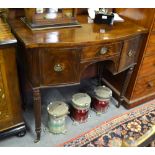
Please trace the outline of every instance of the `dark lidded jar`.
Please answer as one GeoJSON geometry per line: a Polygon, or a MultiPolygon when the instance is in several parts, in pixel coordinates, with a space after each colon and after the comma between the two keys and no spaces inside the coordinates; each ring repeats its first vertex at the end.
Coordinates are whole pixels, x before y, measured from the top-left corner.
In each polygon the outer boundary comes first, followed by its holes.
{"type": "Polygon", "coordinates": [[[107,111],[107,110],[109,106],[110,100],[112,96],[112,92],[111,89],[107,88],[109,87],[103,86],[99,86],[94,89],[95,94],[93,104],[92,102],[92,107],[97,114],[101,114],[107,111]]]}
{"type": "Polygon", "coordinates": [[[72,97],[72,105],[71,116],[74,121],[79,123],[83,123],[87,121],[89,111],[91,100],[90,96],[88,94],[84,93],[76,93],[78,94],[74,94],[72,97]]]}

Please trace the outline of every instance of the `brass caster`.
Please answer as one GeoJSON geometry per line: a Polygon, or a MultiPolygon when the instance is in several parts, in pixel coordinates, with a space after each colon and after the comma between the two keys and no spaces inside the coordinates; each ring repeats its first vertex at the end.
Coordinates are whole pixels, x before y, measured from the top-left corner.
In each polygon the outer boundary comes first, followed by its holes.
{"type": "Polygon", "coordinates": [[[41,140],[37,138],[37,139],[34,140],[34,143],[37,143],[41,140]]]}

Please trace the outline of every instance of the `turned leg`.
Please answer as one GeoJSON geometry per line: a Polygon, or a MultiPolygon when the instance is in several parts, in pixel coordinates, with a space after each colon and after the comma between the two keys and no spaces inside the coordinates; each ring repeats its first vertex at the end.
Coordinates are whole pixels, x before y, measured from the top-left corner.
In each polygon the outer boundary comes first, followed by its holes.
{"type": "Polygon", "coordinates": [[[115,106],[119,108],[124,99],[124,96],[126,91],[131,78],[131,76],[133,72],[134,67],[130,67],[127,71],[125,77],[121,92],[120,93],[119,102],[118,100],[118,104],[119,105],[115,106]]]}
{"type": "Polygon", "coordinates": [[[33,102],[34,108],[35,122],[35,130],[37,137],[35,141],[35,143],[39,141],[40,140],[41,132],[41,101],[40,90],[38,87],[37,89],[33,89],[33,96],[34,104],[33,102]]]}

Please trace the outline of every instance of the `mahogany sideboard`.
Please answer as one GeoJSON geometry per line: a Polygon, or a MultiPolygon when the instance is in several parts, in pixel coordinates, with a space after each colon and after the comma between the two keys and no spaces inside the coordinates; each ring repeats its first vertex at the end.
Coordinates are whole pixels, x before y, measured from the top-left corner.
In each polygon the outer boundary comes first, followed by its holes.
{"type": "Polygon", "coordinates": [[[0,138],[2,138],[9,135],[16,134],[19,136],[24,136],[26,132],[25,124],[23,120],[21,108],[21,99],[19,89],[18,78],[17,74],[16,61],[16,45],[17,41],[13,35],[12,35],[8,25],[0,18],[0,138]]]}
{"type": "Polygon", "coordinates": [[[108,69],[112,74],[114,76],[121,72],[125,72],[124,81],[120,95],[119,100],[117,107],[119,107],[121,103],[124,99],[124,93],[125,93],[133,71],[136,64],[138,56],[142,49],[142,45],[144,40],[147,29],[146,29],[131,22],[126,20],[125,22],[116,22],[113,26],[101,24],[88,23],[88,17],[84,15],[77,16],[77,18],[81,25],[80,27],[44,30],[32,31],[19,19],[14,19],[9,21],[10,26],[12,30],[18,41],[18,48],[19,62],[22,72],[31,86],[33,92],[35,120],[35,130],[37,134],[36,142],[40,140],[41,128],[41,100],[40,89],[44,88],[60,86],[66,86],[80,83],[80,79],[86,77],[93,76],[89,74],[95,74],[88,71],[90,66],[96,65],[97,73],[99,77],[99,81],[102,81],[102,75],[103,67],[108,69]]]}

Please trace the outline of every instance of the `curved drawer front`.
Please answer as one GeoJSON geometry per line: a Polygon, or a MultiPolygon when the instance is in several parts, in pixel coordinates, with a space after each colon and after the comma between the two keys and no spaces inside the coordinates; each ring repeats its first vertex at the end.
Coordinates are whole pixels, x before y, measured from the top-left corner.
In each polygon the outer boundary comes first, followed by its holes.
{"type": "Polygon", "coordinates": [[[117,42],[119,43],[109,44],[97,45],[84,47],[81,54],[81,60],[84,61],[99,59],[103,60],[109,58],[107,57],[111,57],[117,54],[120,54],[122,48],[122,44],[121,42],[117,42]]]}
{"type": "Polygon", "coordinates": [[[42,51],[41,52],[41,58],[42,62],[41,65],[41,69],[42,75],[41,73],[42,79],[42,84],[45,85],[66,84],[64,83],[73,83],[77,81],[77,76],[79,69],[79,56],[80,54],[78,49],[52,49],[48,48],[50,49],[45,49],[42,51]]]}
{"type": "Polygon", "coordinates": [[[124,41],[124,45],[122,50],[121,55],[119,66],[118,71],[122,71],[126,69],[130,66],[136,63],[137,61],[137,60],[139,53],[141,45],[141,37],[140,35],[136,37],[131,39],[127,40],[124,41]]]}

